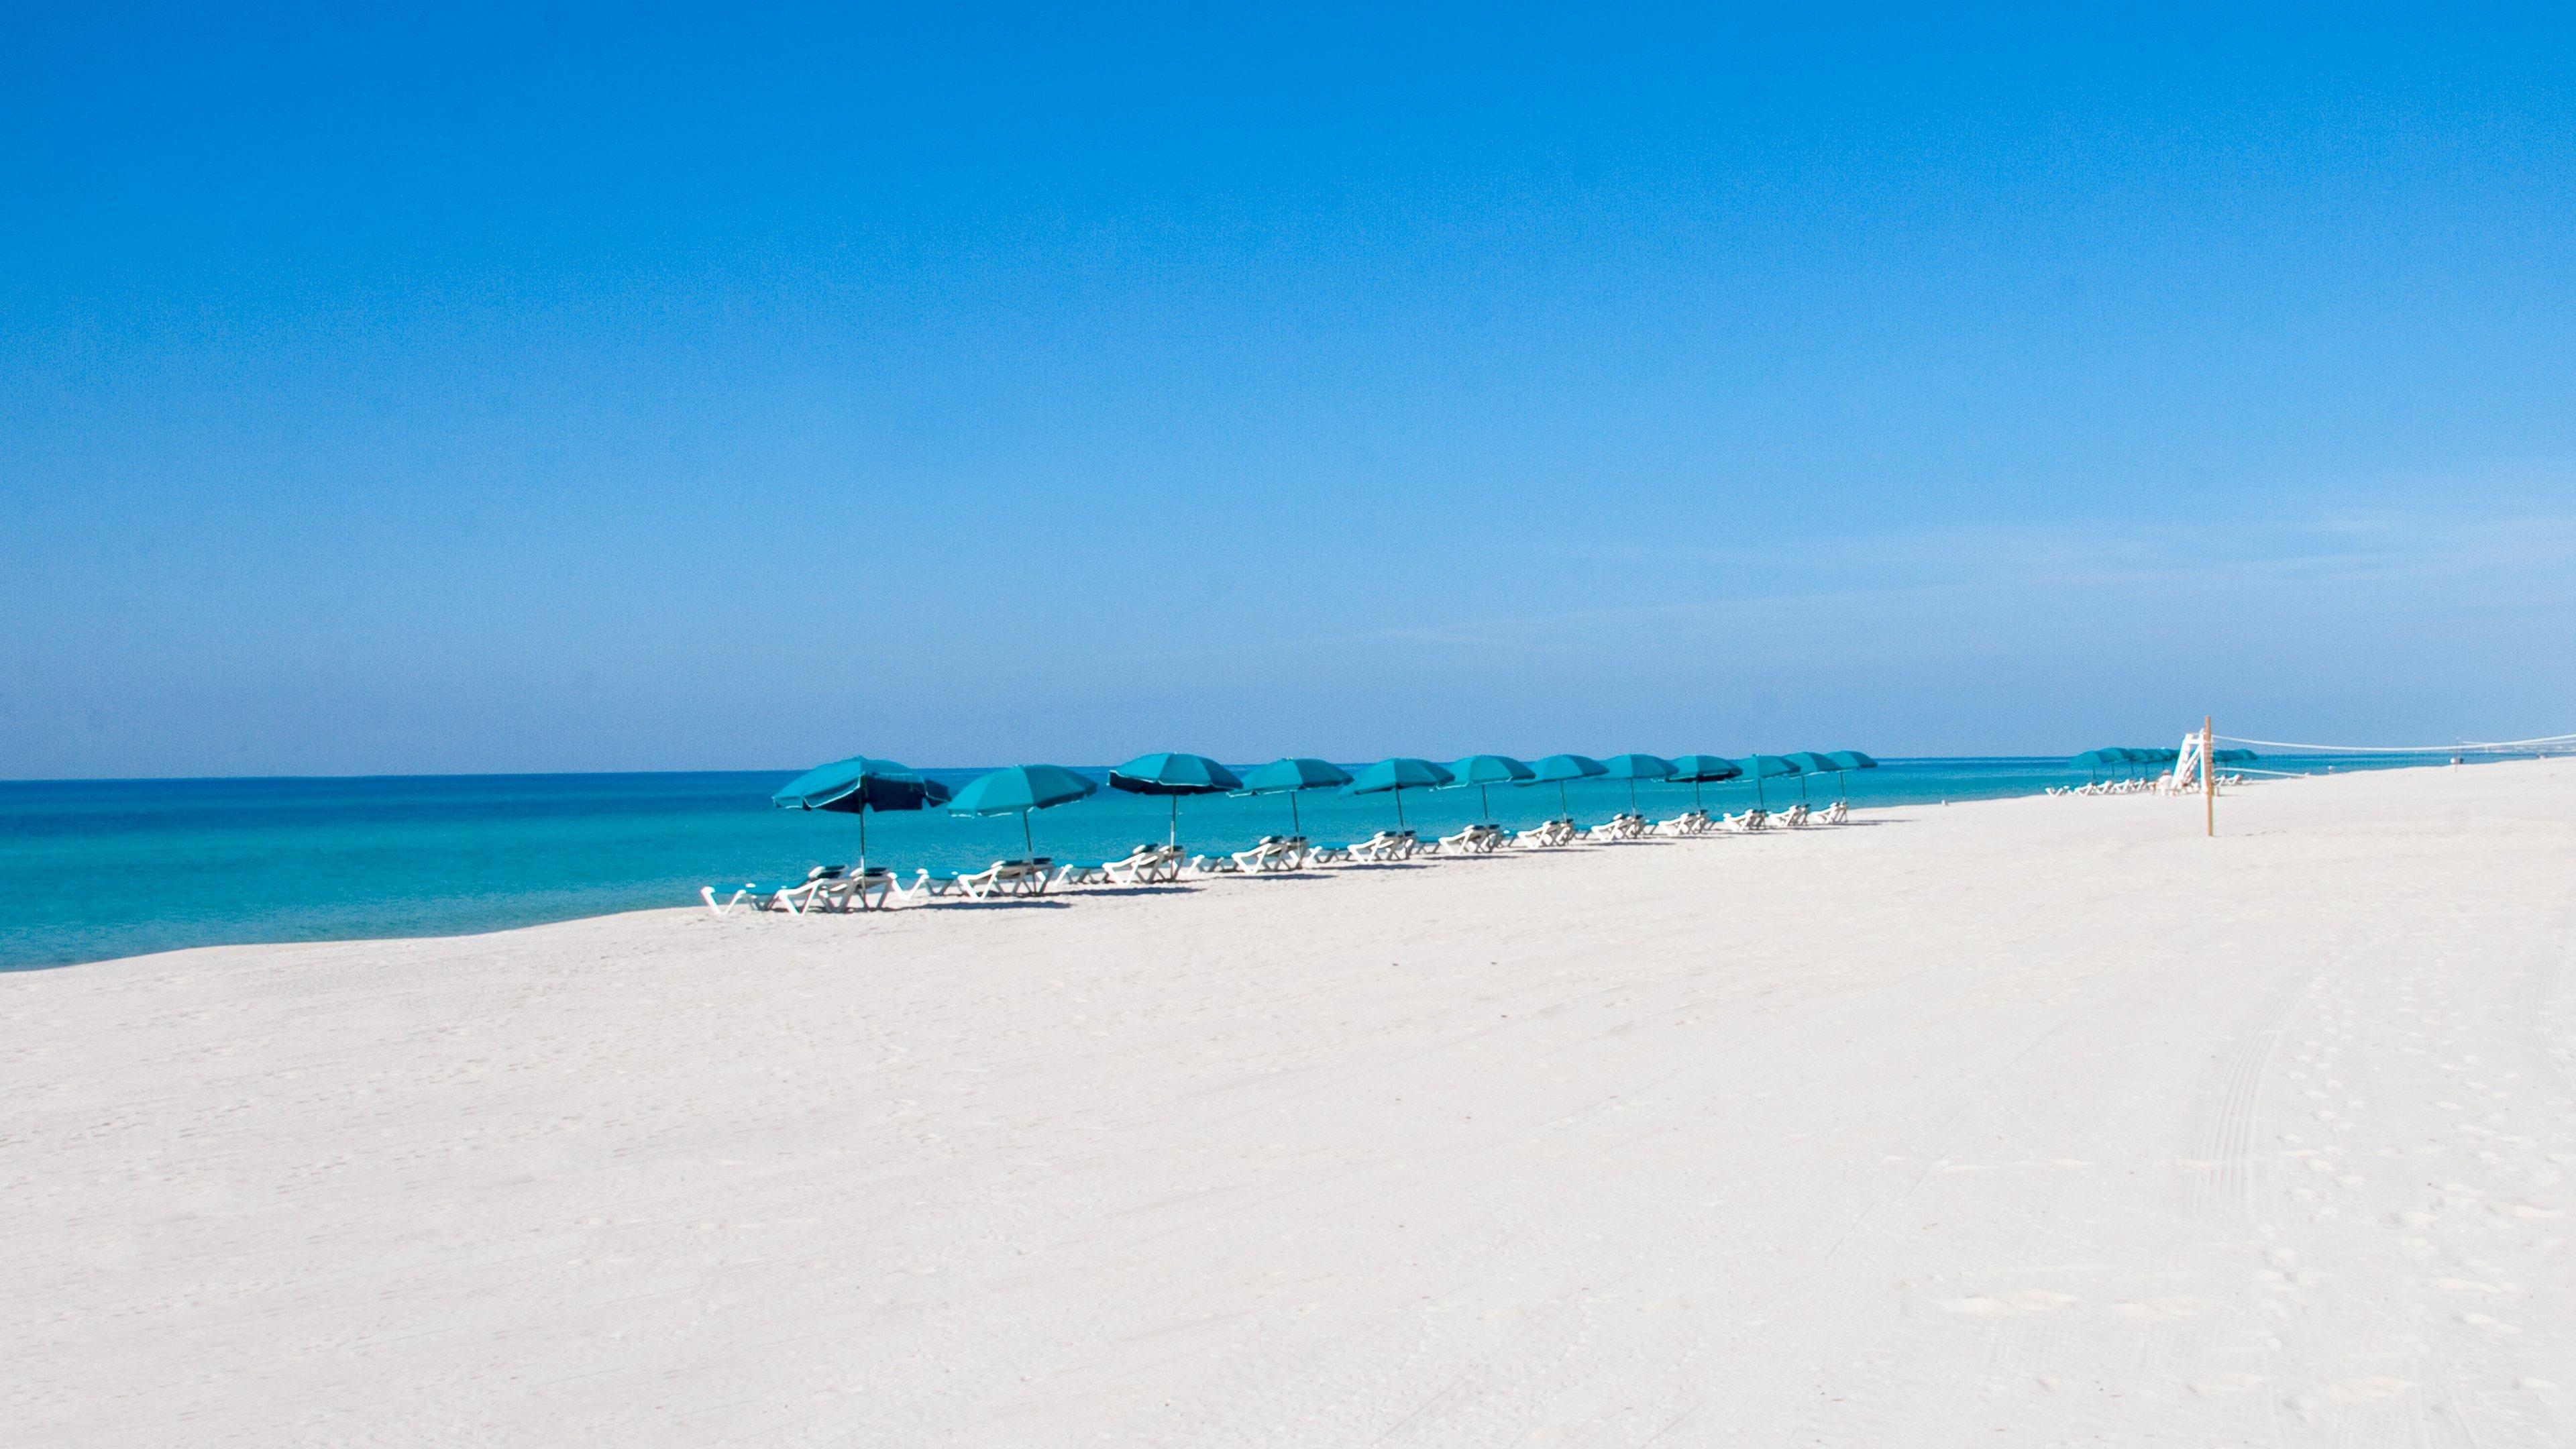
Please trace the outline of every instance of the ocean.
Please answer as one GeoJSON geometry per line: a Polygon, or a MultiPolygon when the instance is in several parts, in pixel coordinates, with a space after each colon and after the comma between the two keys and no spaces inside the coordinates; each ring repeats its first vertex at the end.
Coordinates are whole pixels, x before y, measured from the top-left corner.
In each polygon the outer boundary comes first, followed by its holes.
{"type": "MultiPolygon", "coordinates": [[[[460,934],[632,910],[695,904],[699,886],[799,880],[810,865],[855,860],[859,828],[851,815],[775,810],[767,798],[799,769],[711,773],[0,782],[0,969],[27,969],[214,944],[460,934]]],[[[2084,779],[2056,758],[1897,759],[1845,778],[1856,807],[2026,795],[2084,779]]],[[[868,817],[868,859],[900,870],[972,868],[1022,851],[1019,818],[972,819],[927,812],[868,817]]],[[[1037,850],[1061,860],[1104,860],[1167,834],[1169,802],[1104,790],[1093,798],[1033,816],[1037,850]]],[[[1474,788],[1404,794],[1404,819],[1427,837],[1482,818],[1529,826],[1558,812],[1555,786],[1493,789],[1488,814],[1474,788]]],[[[1180,802],[1184,847],[1239,849],[1290,824],[1287,799],[1210,796],[1180,802]]],[[[1393,800],[1312,791],[1296,802],[1306,834],[1322,842],[1358,838],[1397,819],[1393,800]]],[[[1588,824],[1629,805],[1627,785],[1593,780],[1568,789],[1574,816],[1588,824]]],[[[1642,785],[1637,800],[1653,816],[1689,808],[1691,786],[1642,785]]],[[[1709,808],[1734,811],[1754,801],[1753,786],[1731,782],[1704,787],[1709,808]]],[[[2427,763],[2425,756],[2333,760],[2343,769],[2427,763]]],[[[1762,789],[1775,805],[1799,798],[1798,781],[1769,780],[1762,789]]],[[[1810,799],[1831,799],[1836,784],[1829,776],[1806,782],[1810,799]]],[[[2308,772],[2324,761],[2271,759],[2267,767],[2308,772]]],[[[927,772],[960,786],[979,770],[927,772]]]]}

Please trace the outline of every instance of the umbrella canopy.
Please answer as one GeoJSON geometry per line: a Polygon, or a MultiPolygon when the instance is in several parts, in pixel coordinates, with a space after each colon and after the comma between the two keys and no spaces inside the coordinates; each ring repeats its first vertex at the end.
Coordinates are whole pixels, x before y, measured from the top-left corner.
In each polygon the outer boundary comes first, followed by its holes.
{"type": "Polygon", "coordinates": [[[1694,808],[1702,808],[1701,787],[1703,783],[1734,779],[1741,775],[1741,769],[1734,761],[1718,756],[1693,754],[1676,757],[1672,762],[1674,771],[1669,778],[1676,783],[1691,783],[1694,787],[1694,808]]]}
{"type": "Polygon", "coordinates": [[[957,792],[950,803],[951,813],[984,816],[1019,812],[1023,818],[1025,845],[1035,855],[1028,822],[1029,812],[1084,799],[1097,792],[1098,785],[1089,778],[1058,766],[1041,764],[1008,767],[987,773],[957,792]]]}
{"type": "Polygon", "coordinates": [[[1305,790],[1346,786],[1352,783],[1352,775],[1333,764],[1319,759],[1290,756],[1250,770],[1243,778],[1242,794],[1286,793],[1289,797],[1292,810],[1292,835],[1302,835],[1302,827],[1297,804],[1297,794],[1305,790]]]}
{"type": "Polygon", "coordinates": [[[1614,756],[1603,762],[1605,778],[1628,781],[1632,813],[1639,810],[1635,784],[1641,780],[1657,781],[1668,780],[1674,773],[1673,762],[1653,755],[1631,753],[1614,756]]]}
{"type": "Polygon", "coordinates": [[[1801,798],[1806,799],[1805,778],[1810,775],[1818,775],[1834,772],[1837,768],[1828,756],[1814,751],[1791,752],[1783,758],[1797,767],[1800,784],[1801,798]]]}
{"type": "Polygon", "coordinates": [[[2212,751],[2211,762],[2228,765],[2240,765],[2250,763],[2259,758],[2256,752],[2250,749],[2235,748],[2212,751]]]}
{"type": "Polygon", "coordinates": [[[1528,765],[1512,757],[1486,754],[1469,756],[1453,762],[1448,768],[1453,777],[1452,787],[1476,786],[1479,790],[1481,812],[1490,819],[1489,788],[1494,785],[1519,783],[1531,779],[1534,773],[1528,765]]]}
{"type": "Polygon", "coordinates": [[[862,810],[919,810],[926,805],[945,803],[952,795],[948,787],[929,780],[897,762],[866,757],[853,757],[820,766],[799,776],[772,795],[773,805],[780,808],[858,812],[862,810]]]}
{"type": "Polygon", "coordinates": [[[893,761],[863,757],[852,757],[816,767],[788,783],[772,796],[774,807],[858,814],[860,830],[860,870],[866,871],[866,811],[915,811],[950,800],[949,787],[930,780],[893,761]]]}
{"type": "Polygon", "coordinates": [[[1837,775],[1838,798],[1846,797],[1843,781],[1845,771],[1878,768],[1878,762],[1873,758],[1859,751],[1843,750],[1826,753],[1823,758],[1837,775]]]}
{"type": "Polygon", "coordinates": [[[1533,783],[1553,782],[1559,784],[1561,811],[1570,817],[1570,808],[1566,788],[1567,782],[1603,776],[1607,773],[1607,767],[1594,758],[1571,754],[1559,754],[1546,757],[1535,764],[1533,783]]]}
{"type": "Polygon", "coordinates": [[[1170,796],[1171,803],[1169,843],[1177,849],[1178,800],[1185,795],[1219,793],[1240,788],[1242,780],[1222,764],[1205,756],[1183,753],[1158,753],[1141,756],[1111,770],[1108,783],[1115,789],[1129,793],[1170,796]]]}
{"type": "Polygon", "coordinates": [[[1784,757],[1767,755],[1755,755],[1736,760],[1741,778],[1751,779],[1757,787],[1757,804],[1767,810],[1767,800],[1761,786],[1763,779],[1784,777],[1800,773],[1799,767],[1784,757]]]}
{"type": "Polygon", "coordinates": [[[1255,768],[1244,775],[1240,790],[1247,794],[1268,794],[1350,785],[1354,777],[1328,761],[1310,758],[1284,758],[1255,768]]]}
{"type": "Polygon", "coordinates": [[[1435,788],[1452,783],[1454,777],[1447,769],[1430,761],[1412,757],[1392,757],[1364,767],[1346,789],[1352,794],[1391,793],[1395,795],[1399,829],[1403,826],[1401,791],[1411,788],[1435,788]]]}
{"type": "Polygon", "coordinates": [[[1137,794],[1178,795],[1216,793],[1243,788],[1243,781],[1224,765],[1205,756],[1182,753],[1162,753],[1140,756],[1110,770],[1108,783],[1115,789],[1137,794]]]}

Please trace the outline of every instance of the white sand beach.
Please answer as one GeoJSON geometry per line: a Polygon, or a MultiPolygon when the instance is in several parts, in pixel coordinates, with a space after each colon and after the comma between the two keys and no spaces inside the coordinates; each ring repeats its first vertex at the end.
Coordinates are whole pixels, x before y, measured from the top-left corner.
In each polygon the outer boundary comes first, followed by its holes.
{"type": "Polygon", "coordinates": [[[1849,826],[850,917],[711,917],[678,909],[472,938],[216,949],[0,977],[1,1438],[14,1445],[2053,1445],[2546,1446],[2576,1439],[2576,763],[2534,762],[2262,784],[2221,800],[2221,839],[2203,840],[2196,800],[2040,799],[1866,812],[1849,826]]]}

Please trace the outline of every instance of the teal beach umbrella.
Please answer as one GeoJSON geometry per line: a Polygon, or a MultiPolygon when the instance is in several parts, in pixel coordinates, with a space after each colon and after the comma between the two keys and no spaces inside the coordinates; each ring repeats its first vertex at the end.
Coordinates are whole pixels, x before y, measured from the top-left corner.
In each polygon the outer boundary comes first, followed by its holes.
{"type": "Polygon", "coordinates": [[[1614,756],[1603,762],[1605,778],[1628,781],[1632,814],[1638,810],[1636,783],[1641,780],[1662,781],[1670,779],[1675,771],[1673,762],[1656,756],[1630,753],[1614,756]]]}
{"type": "Polygon", "coordinates": [[[866,812],[871,811],[918,811],[929,805],[945,804],[952,796],[948,787],[926,778],[893,761],[863,757],[853,757],[819,766],[792,780],[771,797],[776,808],[850,813],[858,816],[860,839],[859,870],[866,871],[866,812]]]}
{"type": "Polygon", "coordinates": [[[1531,779],[1534,773],[1529,766],[1514,758],[1500,755],[1473,755],[1453,762],[1448,768],[1452,775],[1454,787],[1474,786],[1479,789],[1481,811],[1490,821],[1491,815],[1488,791],[1492,785],[1518,783],[1531,779]]]}
{"type": "Polygon", "coordinates": [[[1797,768],[1802,801],[1807,798],[1805,781],[1807,776],[1832,772],[1836,768],[1827,756],[1813,751],[1791,752],[1783,757],[1797,768]]]}
{"type": "Polygon", "coordinates": [[[1570,781],[1600,777],[1607,773],[1607,768],[1600,760],[1573,754],[1557,754],[1545,758],[1535,764],[1532,783],[1555,783],[1559,784],[1561,811],[1570,818],[1570,805],[1565,787],[1570,781]]]}
{"type": "Polygon", "coordinates": [[[1288,796],[1292,809],[1292,835],[1302,835],[1302,826],[1297,806],[1297,794],[1310,789],[1343,787],[1351,784],[1353,777],[1337,766],[1319,759],[1290,756],[1253,769],[1244,776],[1241,793],[1249,795],[1283,793],[1288,796]]]}
{"type": "Polygon", "coordinates": [[[1767,800],[1760,784],[1764,779],[1785,777],[1799,773],[1797,767],[1782,756],[1754,755],[1737,760],[1740,777],[1754,781],[1757,791],[1757,806],[1767,810],[1767,800]]]}
{"type": "Polygon", "coordinates": [[[1099,787],[1091,779],[1061,767],[1041,764],[1008,767],[987,773],[957,792],[950,803],[951,813],[980,816],[1020,813],[1024,821],[1024,846],[1032,857],[1035,853],[1028,818],[1031,811],[1061,805],[1092,796],[1099,787]]]}
{"type": "Polygon", "coordinates": [[[1171,801],[1170,844],[1177,849],[1177,818],[1179,798],[1186,795],[1221,793],[1241,788],[1243,781],[1221,763],[1204,756],[1182,753],[1162,753],[1140,756],[1109,771],[1110,787],[1128,793],[1169,796],[1171,801]]]}
{"type": "Polygon", "coordinates": [[[1738,778],[1743,771],[1732,759],[1710,755],[1691,754],[1673,759],[1673,773],[1667,778],[1676,783],[1693,784],[1695,808],[1704,808],[1700,790],[1704,783],[1717,782],[1738,778]]]}
{"type": "Polygon", "coordinates": [[[1837,777],[1838,798],[1844,798],[1843,780],[1845,771],[1876,769],[1879,763],[1872,757],[1862,752],[1849,750],[1827,752],[1826,759],[1831,762],[1837,777]]]}
{"type": "Polygon", "coordinates": [[[1351,794],[1390,793],[1394,795],[1399,829],[1405,827],[1400,794],[1408,788],[1437,788],[1451,783],[1453,777],[1447,769],[1430,761],[1411,757],[1392,757],[1364,767],[1346,789],[1351,794]]]}

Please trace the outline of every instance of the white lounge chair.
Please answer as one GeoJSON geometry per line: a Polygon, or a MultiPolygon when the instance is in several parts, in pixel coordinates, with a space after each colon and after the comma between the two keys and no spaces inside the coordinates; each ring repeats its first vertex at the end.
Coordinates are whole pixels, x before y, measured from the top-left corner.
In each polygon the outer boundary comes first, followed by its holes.
{"type": "Polygon", "coordinates": [[[1517,832],[1513,838],[1515,843],[1527,847],[1555,847],[1571,843],[1576,834],[1572,821],[1564,817],[1545,821],[1541,826],[1517,832]]]}
{"type": "Polygon", "coordinates": [[[1239,868],[1248,872],[1258,873],[1296,870],[1308,852],[1307,842],[1301,837],[1265,837],[1253,849],[1234,853],[1232,858],[1239,868]]]}
{"type": "MultiPolygon", "coordinates": [[[[733,889],[728,900],[718,903],[716,887],[701,887],[701,896],[713,914],[722,917],[739,908],[782,911],[800,915],[820,904],[830,908],[834,894],[845,889],[846,866],[818,866],[811,869],[802,882],[789,886],[771,886],[749,883],[733,889]]],[[[871,871],[871,877],[886,874],[880,871],[871,871]]]]}
{"type": "Polygon", "coordinates": [[[1405,860],[1417,851],[1419,841],[1411,831],[1398,832],[1380,830],[1367,840],[1354,843],[1346,848],[1351,858],[1358,861],[1380,863],[1405,860]]]}
{"type": "Polygon", "coordinates": [[[1695,809],[1679,816],[1657,822],[1652,829],[1655,834],[1670,837],[1684,837],[1700,834],[1709,829],[1711,823],[1704,811],[1695,809]]]}
{"type": "Polygon", "coordinates": [[[955,887],[972,899],[981,901],[997,894],[1030,895],[1042,894],[1053,876],[1053,863],[1049,857],[996,861],[982,871],[963,873],[954,878],[955,887]]]}
{"type": "Polygon", "coordinates": [[[1142,844],[1121,860],[1105,863],[1101,868],[1110,881],[1124,885],[1152,884],[1178,880],[1184,856],[1178,849],[1167,845],[1142,844]]]}
{"type": "Polygon", "coordinates": [[[1721,818],[1719,828],[1738,833],[1752,833],[1768,829],[1769,817],[1765,810],[1757,807],[1747,809],[1738,815],[1721,818]]]}

